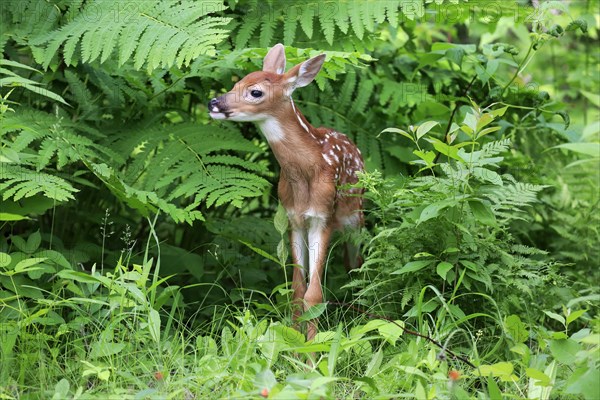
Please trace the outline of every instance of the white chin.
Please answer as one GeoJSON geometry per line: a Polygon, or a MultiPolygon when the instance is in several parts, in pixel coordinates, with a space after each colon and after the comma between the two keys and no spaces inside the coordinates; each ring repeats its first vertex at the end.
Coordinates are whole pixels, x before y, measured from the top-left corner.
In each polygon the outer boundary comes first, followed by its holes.
{"type": "Polygon", "coordinates": [[[209,114],[211,118],[218,120],[227,119],[226,115],[224,113],[216,112],[210,112],[209,114]]]}

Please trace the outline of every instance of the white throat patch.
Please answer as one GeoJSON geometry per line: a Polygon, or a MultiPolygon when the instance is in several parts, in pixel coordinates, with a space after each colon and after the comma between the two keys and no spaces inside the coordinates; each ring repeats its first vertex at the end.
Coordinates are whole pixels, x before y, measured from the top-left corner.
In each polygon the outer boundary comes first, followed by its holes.
{"type": "Polygon", "coordinates": [[[269,143],[278,142],[284,139],[285,135],[281,126],[278,121],[274,118],[269,118],[256,122],[259,128],[269,143]]]}

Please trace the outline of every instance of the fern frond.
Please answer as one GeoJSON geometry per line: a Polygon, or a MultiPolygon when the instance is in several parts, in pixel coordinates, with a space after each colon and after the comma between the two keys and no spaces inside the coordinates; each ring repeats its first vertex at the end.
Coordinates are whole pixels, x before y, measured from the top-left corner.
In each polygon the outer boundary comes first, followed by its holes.
{"type": "Polygon", "coordinates": [[[166,2],[155,0],[135,3],[135,6],[122,10],[117,3],[102,1],[88,1],[72,20],[59,29],[37,37],[32,40],[33,44],[43,46],[43,50],[37,59],[46,69],[61,46],[66,65],[73,65],[78,43],[81,50],[80,59],[84,62],[92,62],[98,59],[102,62],[108,60],[118,46],[119,62],[120,66],[132,58],[137,69],[145,65],[149,72],[159,67],[168,68],[174,65],[180,67],[188,64],[201,54],[215,54],[215,44],[219,43],[227,37],[229,32],[226,28],[231,19],[206,15],[226,9],[222,2],[211,2],[209,7],[206,3],[181,1],[166,2]]]}
{"type": "MultiPolygon", "coordinates": [[[[131,196],[153,193],[168,204],[175,205],[176,214],[168,214],[174,219],[188,222],[203,218],[197,209],[203,205],[209,207],[230,204],[241,208],[246,198],[260,196],[270,184],[261,175],[268,173],[265,165],[249,161],[243,154],[260,150],[257,146],[243,137],[239,132],[212,126],[185,123],[170,127],[168,132],[160,126],[149,127],[145,124],[126,132],[118,131],[110,135],[119,138],[110,146],[121,149],[123,155],[131,155],[126,168],[117,176],[122,176],[119,181],[107,180],[116,188],[115,192],[136,207],[144,207],[131,200],[131,196]]],[[[155,202],[153,207],[167,211],[162,204],[155,202]]]]}
{"type": "Polygon", "coordinates": [[[55,174],[51,175],[46,173],[33,170],[23,167],[17,165],[0,162],[0,191],[3,200],[13,199],[15,202],[38,194],[42,194],[46,197],[58,201],[66,201],[74,199],[73,194],[79,191],[67,181],[61,177],[55,174]]]}
{"type": "Polygon", "coordinates": [[[311,39],[316,48],[321,40],[331,46],[335,42],[336,30],[346,36],[350,35],[348,42],[358,46],[367,34],[375,32],[378,25],[387,21],[393,26],[398,26],[398,12],[404,11],[412,18],[422,12],[422,8],[412,4],[408,4],[403,0],[364,0],[358,1],[336,0],[321,1],[315,0],[304,1],[300,3],[291,3],[287,0],[277,0],[265,3],[253,0],[242,2],[247,9],[247,14],[253,16],[237,28],[235,35],[237,46],[259,46],[266,47],[278,41],[282,41],[288,45],[292,45],[299,40],[311,39]],[[257,38],[253,39],[251,35],[260,25],[262,34],[257,38]],[[302,34],[296,31],[298,23],[300,24],[302,34]],[[271,41],[267,40],[273,32],[271,41]]]}

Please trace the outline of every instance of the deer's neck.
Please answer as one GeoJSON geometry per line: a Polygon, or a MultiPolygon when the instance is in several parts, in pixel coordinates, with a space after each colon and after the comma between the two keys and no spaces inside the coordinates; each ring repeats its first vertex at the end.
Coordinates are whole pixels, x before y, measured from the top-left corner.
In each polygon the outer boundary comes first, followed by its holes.
{"type": "Polygon", "coordinates": [[[258,122],[258,126],[267,140],[271,148],[281,167],[293,166],[294,168],[305,169],[313,168],[321,159],[321,152],[315,135],[316,130],[306,119],[297,108],[291,99],[290,101],[266,119],[258,122]]]}

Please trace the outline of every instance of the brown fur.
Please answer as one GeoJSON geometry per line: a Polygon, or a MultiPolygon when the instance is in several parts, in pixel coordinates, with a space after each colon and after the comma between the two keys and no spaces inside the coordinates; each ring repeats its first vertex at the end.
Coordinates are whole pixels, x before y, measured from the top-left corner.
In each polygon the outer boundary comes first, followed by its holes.
{"type": "MultiPolygon", "coordinates": [[[[364,169],[363,159],[356,145],[347,136],[328,128],[314,128],[295,106],[290,95],[295,88],[305,86],[312,81],[322,66],[324,55],[320,55],[295,66],[286,73],[281,73],[285,67],[285,55],[283,46],[277,44],[265,57],[263,71],[250,73],[236,84],[231,91],[209,103],[209,110],[214,118],[230,119],[240,121],[258,121],[281,168],[281,174],[278,186],[278,194],[283,207],[287,210],[292,230],[290,237],[294,264],[293,281],[294,300],[300,307],[295,310],[294,316],[322,301],[323,297],[321,282],[331,231],[349,228],[358,229],[363,223],[361,190],[343,188],[339,186],[356,183],[358,179],[356,174],[364,169]],[[308,250],[316,253],[305,253],[304,261],[314,267],[307,285],[302,258],[301,246],[309,246],[308,250]],[[251,96],[252,90],[259,90],[264,94],[258,98],[251,96]],[[319,238],[315,243],[310,243],[311,231],[314,238],[319,238]]],[[[346,251],[347,266],[356,267],[362,261],[355,247],[346,251]]],[[[315,321],[310,322],[307,332],[307,338],[312,340],[317,330],[315,321]]]]}

